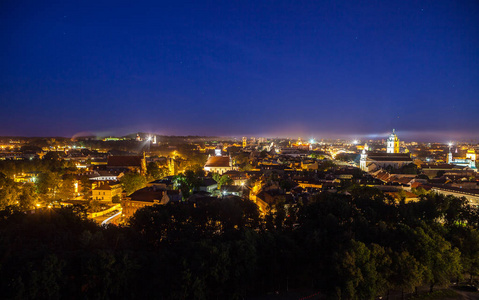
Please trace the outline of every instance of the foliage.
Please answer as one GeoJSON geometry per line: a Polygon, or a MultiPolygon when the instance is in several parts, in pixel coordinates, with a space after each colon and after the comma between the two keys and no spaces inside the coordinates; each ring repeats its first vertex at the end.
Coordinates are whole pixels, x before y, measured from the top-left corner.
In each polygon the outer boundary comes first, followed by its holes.
{"type": "Polygon", "coordinates": [[[216,181],[218,185],[218,189],[221,189],[221,186],[224,185],[230,185],[234,183],[234,181],[227,175],[221,175],[217,173],[214,173],[212,177],[216,181]]]}
{"type": "Polygon", "coordinates": [[[138,173],[126,173],[125,175],[121,177],[120,182],[127,195],[129,195],[138,190],[146,186],[146,178],[140,174],[138,173]]]}
{"type": "MultiPolygon", "coordinates": [[[[260,297],[277,291],[281,293],[289,289],[307,289],[321,292],[328,299],[373,299],[386,294],[393,289],[411,293],[417,286],[428,285],[431,289],[450,283],[465,272],[479,276],[479,255],[478,210],[463,199],[431,193],[421,195],[418,202],[394,204],[381,191],[367,187],[352,186],[346,193],[323,193],[313,198],[311,202],[294,206],[279,197],[263,219],[254,203],[237,197],[213,198],[195,198],[195,202],[187,201],[150,206],[139,209],[130,220],[129,227],[100,227],[85,218],[85,212],[77,207],[39,211],[34,214],[25,214],[7,205],[0,213],[0,249],[2,277],[9,279],[0,281],[3,298],[88,298],[235,299],[260,297]]],[[[185,189],[194,187],[200,177],[192,169],[176,178],[185,189]]],[[[13,184],[4,175],[6,186],[13,184]]]]}
{"type": "Polygon", "coordinates": [[[181,174],[174,176],[173,180],[177,189],[182,190],[183,198],[186,199],[192,194],[194,189],[198,189],[202,182],[201,177],[204,175],[204,171],[201,169],[192,170],[190,169],[181,174]]]}
{"type": "Polygon", "coordinates": [[[162,178],[169,175],[169,171],[168,167],[160,165],[160,163],[158,162],[149,162],[147,166],[147,170],[146,172],[149,179],[153,180],[157,180],[162,178]]]}
{"type": "Polygon", "coordinates": [[[33,208],[38,198],[33,184],[27,183],[24,184],[15,182],[11,179],[4,175],[5,174],[0,173],[0,210],[4,210],[8,207],[16,207],[21,210],[27,210],[33,208]]]}

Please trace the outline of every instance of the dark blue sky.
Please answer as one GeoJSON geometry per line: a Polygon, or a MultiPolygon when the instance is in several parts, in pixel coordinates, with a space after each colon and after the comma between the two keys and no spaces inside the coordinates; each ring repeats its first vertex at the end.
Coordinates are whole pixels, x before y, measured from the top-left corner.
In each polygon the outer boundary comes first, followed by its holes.
{"type": "Polygon", "coordinates": [[[189,2],[97,1],[5,1],[0,3],[0,135],[56,135],[71,136],[80,132],[104,134],[124,134],[139,131],[150,131],[162,134],[311,136],[320,137],[385,134],[393,128],[408,137],[437,136],[479,138],[479,1],[193,1],[189,2]]]}

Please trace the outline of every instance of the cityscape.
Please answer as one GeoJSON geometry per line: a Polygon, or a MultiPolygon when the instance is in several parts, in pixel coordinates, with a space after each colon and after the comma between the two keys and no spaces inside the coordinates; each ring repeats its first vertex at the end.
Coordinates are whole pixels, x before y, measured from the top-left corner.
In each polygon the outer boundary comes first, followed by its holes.
{"type": "Polygon", "coordinates": [[[38,2],[4,1],[0,11],[0,36],[2,43],[0,59],[0,264],[2,299],[279,299],[390,299],[479,299],[479,3],[474,1],[242,1],[238,2],[196,1],[147,1],[143,3],[47,0],[38,2]]]}
{"type": "MultiPolygon", "coordinates": [[[[78,238],[89,245],[85,250],[109,248],[104,236],[100,245],[94,246],[94,237],[100,234],[115,236],[119,234],[114,228],[136,231],[142,241],[153,247],[182,247],[182,239],[194,244],[206,239],[222,239],[234,232],[246,234],[239,239],[243,245],[220,255],[240,255],[232,251],[247,251],[243,247],[257,247],[263,238],[271,239],[273,253],[242,253],[251,259],[275,259],[274,268],[285,269],[283,275],[276,274],[260,287],[250,288],[254,284],[245,282],[251,291],[273,292],[290,297],[326,297],[330,291],[305,286],[290,263],[296,262],[297,249],[304,241],[296,241],[298,232],[311,229],[309,222],[319,222],[317,229],[334,231],[322,237],[328,239],[347,228],[355,233],[345,233],[337,243],[342,244],[345,238],[357,239],[347,251],[367,251],[368,259],[355,257],[356,263],[370,263],[373,255],[390,256],[386,260],[389,276],[404,276],[400,284],[392,277],[385,287],[377,286],[369,292],[360,293],[360,287],[376,284],[379,278],[363,278],[351,292],[370,299],[383,293],[402,298],[430,280],[428,287],[443,289],[445,284],[467,273],[471,282],[475,274],[475,260],[479,261],[479,234],[474,230],[465,233],[463,226],[479,226],[479,183],[477,154],[479,143],[435,143],[405,142],[393,128],[389,135],[377,140],[337,140],[289,138],[243,137],[162,136],[152,133],[140,133],[117,137],[78,136],[73,138],[1,138],[0,164],[3,218],[16,212],[39,218],[31,222],[44,222],[54,214],[60,214],[62,223],[65,212],[74,213],[87,226],[78,238]],[[391,243],[380,236],[377,225],[385,226],[395,234],[404,229],[394,227],[410,222],[418,226],[453,226],[470,241],[461,240],[455,249],[456,236],[449,242],[441,236],[427,236],[427,240],[418,240],[424,232],[412,231],[411,252],[390,253],[375,243],[368,247],[360,239],[378,239],[384,243],[391,243]],[[440,243],[444,262],[441,277],[424,277],[421,262],[424,249],[415,243],[440,243]],[[273,244],[283,242],[275,234],[288,235],[296,245],[290,249],[278,248],[273,244]],[[260,240],[249,241],[248,231],[252,229],[260,240]],[[459,254],[459,247],[465,247],[466,254],[459,254]],[[415,259],[413,250],[422,256],[415,259]]],[[[207,299],[215,294],[207,284],[203,282],[207,299]]],[[[167,287],[158,296],[176,298],[167,287]]],[[[128,265],[117,266],[116,254],[109,253],[112,263],[120,269],[128,265]]],[[[232,297],[229,290],[218,292],[221,297],[232,297]]],[[[231,261],[213,263],[236,268],[231,261]]],[[[201,298],[194,289],[189,291],[191,298],[201,298]]],[[[85,294],[97,296],[95,290],[86,290],[85,294]]],[[[249,296],[241,287],[237,295],[249,296]]],[[[336,258],[341,263],[348,263],[344,257],[336,258]]],[[[306,236],[307,243],[313,243],[312,236],[306,236]]],[[[122,245],[124,251],[137,249],[122,245]]],[[[263,272],[251,268],[243,272],[263,272]]],[[[366,266],[356,265],[363,273],[366,266]]],[[[471,294],[472,285],[464,285],[471,294]]],[[[339,269],[340,274],[353,271],[339,269]]],[[[316,245],[315,251],[321,251],[322,246],[316,245]]],[[[96,289],[104,289],[88,281],[96,289]]],[[[218,240],[208,247],[217,247],[218,240]]],[[[61,223],[51,226],[71,226],[61,223]]],[[[47,236],[56,232],[41,232],[47,236]]]]}

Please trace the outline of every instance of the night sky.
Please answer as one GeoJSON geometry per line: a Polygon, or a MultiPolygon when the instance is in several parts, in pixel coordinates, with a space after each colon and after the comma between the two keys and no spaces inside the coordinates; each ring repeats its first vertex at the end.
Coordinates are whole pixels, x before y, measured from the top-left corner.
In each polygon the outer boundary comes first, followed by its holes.
{"type": "Polygon", "coordinates": [[[316,137],[382,137],[395,127],[402,138],[433,138],[439,141],[463,138],[479,139],[479,1],[193,1],[189,2],[99,1],[25,1],[3,0],[0,5],[0,135],[49,136],[70,136],[87,133],[110,135],[148,131],[168,135],[289,136],[316,137]]]}

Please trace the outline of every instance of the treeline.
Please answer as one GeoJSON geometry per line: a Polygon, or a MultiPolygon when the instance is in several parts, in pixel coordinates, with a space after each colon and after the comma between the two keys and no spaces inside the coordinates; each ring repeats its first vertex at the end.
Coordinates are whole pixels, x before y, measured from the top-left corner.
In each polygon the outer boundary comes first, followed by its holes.
{"type": "Polygon", "coordinates": [[[419,202],[395,204],[380,191],[365,187],[356,187],[346,194],[321,193],[310,203],[297,207],[276,203],[263,218],[254,203],[237,198],[206,198],[197,201],[146,207],[138,211],[130,221],[130,226],[101,228],[70,210],[64,209],[31,214],[5,210],[0,217],[0,265],[2,298],[62,298],[107,299],[111,298],[208,299],[242,299],[295,289],[318,292],[330,299],[373,299],[379,295],[387,295],[390,290],[413,292],[416,286],[428,285],[432,289],[467,275],[477,276],[479,272],[479,215],[477,209],[472,207],[463,199],[435,194],[425,194],[419,202]]]}

